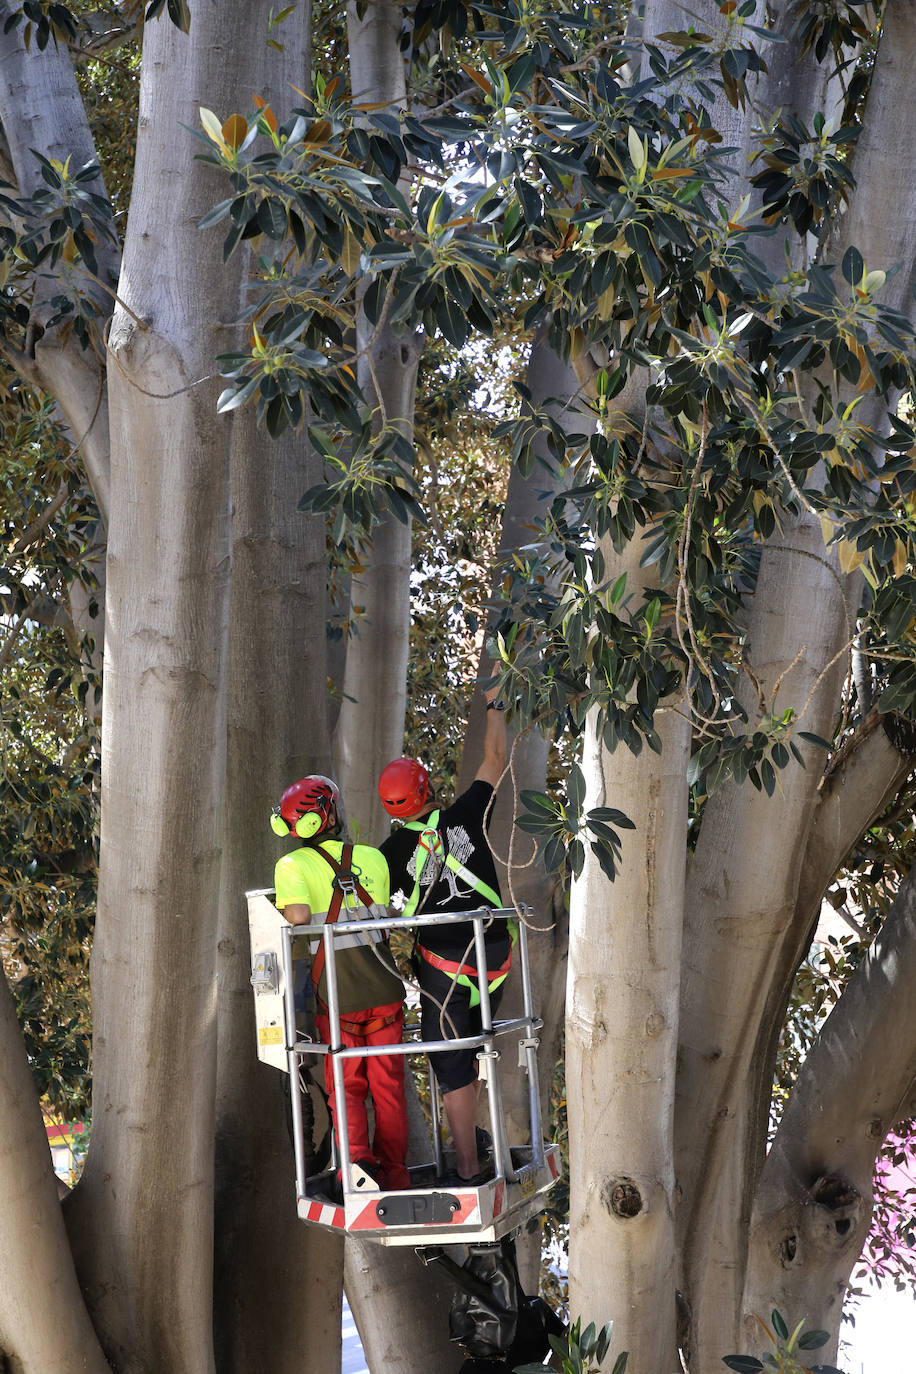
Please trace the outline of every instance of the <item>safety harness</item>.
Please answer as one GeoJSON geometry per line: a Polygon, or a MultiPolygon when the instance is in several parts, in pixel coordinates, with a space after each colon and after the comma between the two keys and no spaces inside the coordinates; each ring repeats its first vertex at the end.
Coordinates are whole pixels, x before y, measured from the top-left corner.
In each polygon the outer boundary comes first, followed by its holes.
{"type": "MultiPolygon", "coordinates": [[[[416,855],[416,877],[413,890],[404,908],[403,914],[406,919],[416,914],[420,899],[421,881],[429,862],[441,862],[493,907],[500,907],[501,901],[499,893],[467,868],[451,852],[445,852],[438,826],[440,812],[437,808],[424,820],[407,822],[404,828],[418,832],[416,855]]],[[[478,971],[474,966],[443,958],[417,943],[416,951],[428,964],[450,975],[469,990],[469,1005],[473,1008],[480,1003],[480,991],[477,983],[478,971]]],[[[511,966],[512,952],[511,945],[509,954],[499,969],[486,972],[489,991],[494,992],[507,977],[511,966]]],[[[511,944],[515,943],[517,928],[515,921],[508,922],[511,944]]]]}
{"type": "MultiPolygon", "coordinates": [[[[340,864],[318,844],[314,851],[320,854],[334,871],[332,900],[325,917],[325,924],[333,924],[337,922],[345,898],[350,909],[350,898],[354,898],[371,914],[373,899],[359,881],[351,868],[353,844],[347,844],[342,847],[340,864]]],[[[349,1033],[365,1037],[394,1023],[402,1013],[400,1005],[393,1013],[373,1018],[368,1021],[356,1021],[342,1015],[338,1017],[341,1028],[349,1033]]],[[[324,1014],[328,1009],[318,991],[320,979],[326,963],[325,948],[322,940],[313,958],[311,974],[317,1005],[324,1014]]]]}

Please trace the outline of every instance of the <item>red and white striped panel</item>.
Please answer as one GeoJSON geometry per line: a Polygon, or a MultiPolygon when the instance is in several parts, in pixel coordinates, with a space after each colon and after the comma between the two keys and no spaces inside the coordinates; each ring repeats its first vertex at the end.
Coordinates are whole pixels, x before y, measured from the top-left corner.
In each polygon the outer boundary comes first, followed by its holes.
{"type": "Polygon", "coordinates": [[[560,1174],[559,1165],[556,1153],[553,1149],[547,1152],[547,1162],[552,1176],[555,1180],[559,1178],[560,1174]]]}
{"type": "Polygon", "coordinates": [[[494,1219],[500,1215],[503,1209],[505,1197],[505,1185],[503,1181],[500,1181],[494,1190],[492,1212],[492,1216],[494,1219]]]}
{"type": "Polygon", "coordinates": [[[324,1204],[319,1202],[303,1199],[307,1204],[303,1219],[312,1222],[343,1229],[345,1225],[345,1213],[344,1209],[333,1204],[324,1204]]]}
{"type": "MultiPolygon", "coordinates": [[[[459,1203],[459,1209],[446,1221],[425,1223],[432,1229],[469,1222],[471,1214],[477,1212],[477,1195],[475,1191],[468,1193],[453,1193],[449,1190],[459,1203]]],[[[394,1227],[388,1228],[384,1220],[377,1215],[378,1193],[373,1200],[368,1203],[354,1218],[348,1227],[349,1231],[373,1229],[398,1229],[394,1227]]],[[[424,1223],[410,1223],[406,1225],[421,1229],[424,1223]]]]}

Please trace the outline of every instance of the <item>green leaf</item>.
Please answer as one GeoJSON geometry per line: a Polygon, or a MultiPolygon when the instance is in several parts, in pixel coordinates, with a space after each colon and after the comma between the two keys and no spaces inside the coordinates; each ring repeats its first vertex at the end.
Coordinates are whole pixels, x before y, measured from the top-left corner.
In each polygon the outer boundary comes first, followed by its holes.
{"type": "Polygon", "coordinates": [[[222,392],[218,399],[216,408],[218,413],[225,413],[239,407],[253,395],[259,386],[259,378],[251,378],[241,389],[228,388],[222,392]]]}
{"type": "Polygon", "coordinates": [[[798,1348],[808,1350],[817,1349],[828,1343],[831,1338],[829,1331],[821,1329],[814,1329],[803,1332],[798,1341],[798,1348]]]}
{"type": "Polygon", "coordinates": [[[635,830],[635,824],[625,813],[613,808],[594,808],[587,813],[588,820],[607,822],[618,826],[623,829],[635,830]]]}
{"type": "Polygon", "coordinates": [[[758,1371],[763,1370],[764,1366],[760,1360],[751,1356],[731,1355],[723,1358],[723,1363],[738,1374],[758,1374],[758,1371]]]}
{"type": "Polygon", "coordinates": [[[184,32],[189,32],[191,20],[189,6],[186,0],[167,0],[167,8],[169,17],[174,25],[184,32]]]}
{"type": "Polygon", "coordinates": [[[611,1374],[624,1374],[627,1367],[629,1352],[624,1351],[618,1356],[611,1371],[611,1374]]]}
{"type": "Polygon", "coordinates": [[[858,285],[862,282],[865,272],[864,258],[857,248],[850,246],[844,255],[842,263],[842,274],[845,280],[851,285],[858,285]]]}
{"type": "MultiPolygon", "coordinates": [[[[613,1321],[609,1321],[602,1329],[599,1335],[595,1348],[595,1358],[599,1366],[602,1364],[609,1348],[612,1337],[613,1327],[613,1321]]],[[[626,1351],[615,1364],[615,1371],[621,1358],[624,1360],[624,1365],[620,1367],[624,1369],[627,1357],[626,1351]]]]}
{"type": "Polygon", "coordinates": [[[798,737],[807,741],[828,752],[832,749],[832,745],[827,741],[818,735],[807,731],[798,731],[798,737]]]}
{"type": "Polygon", "coordinates": [[[771,1319],[773,1327],[778,1337],[784,1341],[788,1338],[789,1332],[787,1324],[781,1314],[777,1309],[773,1309],[771,1319]]]}
{"type": "Polygon", "coordinates": [[[570,810],[577,814],[581,811],[584,801],[586,789],[585,779],[578,764],[573,764],[570,770],[567,788],[570,810]]]}
{"type": "Polygon", "coordinates": [[[287,215],[285,207],[280,200],[272,197],[263,199],[258,209],[257,222],[260,229],[265,235],[273,240],[278,241],[285,236],[287,228],[287,215]]]}
{"type": "Polygon", "coordinates": [[[198,221],[197,228],[203,230],[221,221],[227,214],[232,203],[232,198],[220,202],[210,210],[198,221]]]}

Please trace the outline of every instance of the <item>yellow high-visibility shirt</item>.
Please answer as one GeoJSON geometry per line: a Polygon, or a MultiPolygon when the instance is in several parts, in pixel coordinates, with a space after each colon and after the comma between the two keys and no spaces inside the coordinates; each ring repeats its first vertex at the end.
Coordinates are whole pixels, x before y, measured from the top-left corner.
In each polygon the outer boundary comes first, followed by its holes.
{"type": "MultiPolygon", "coordinates": [[[[334,870],[315,849],[322,847],[339,865],[344,844],[339,840],[325,840],[318,846],[306,845],[281,857],[275,868],[276,906],[282,911],[288,904],[308,904],[314,916],[328,911],[333,895],[334,870]]],[[[389,872],[385,858],[376,848],[358,844],[353,847],[351,868],[355,876],[375,903],[386,907],[389,899],[389,872]]]]}

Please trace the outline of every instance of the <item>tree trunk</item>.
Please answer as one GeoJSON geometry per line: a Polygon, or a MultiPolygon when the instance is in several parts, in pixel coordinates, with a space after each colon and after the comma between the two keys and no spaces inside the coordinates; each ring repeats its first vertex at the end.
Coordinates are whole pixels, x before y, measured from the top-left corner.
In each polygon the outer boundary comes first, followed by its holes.
{"type": "MultiPolygon", "coordinates": [[[[780,795],[770,798],[748,786],[725,785],[707,802],[689,878],[681,1001],[681,1057],[678,1080],[677,1171],[684,1198],[678,1219],[683,1268],[681,1286],[691,1310],[691,1347],[703,1366],[736,1346],[748,1219],[757,1170],[762,1162],[772,1070],[770,1028],[766,1019],[767,997],[783,940],[790,939],[801,866],[817,801],[821,756],[804,744],[807,770],[792,764],[780,774],[780,795]]],[[[844,586],[824,551],[817,522],[804,515],[785,524],[763,555],[745,653],[751,683],[744,698],[751,720],[792,706],[802,717],[801,728],[830,736],[846,659],[835,657],[852,635],[844,586]]]]}
{"type": "MultiPolygon", "coordinates": [[[[548,877],[541,862],[533,862],[534,842],[513,827],[522,789],[545,790],[547,778],[548,744],[537,728],[531,728],[510,741],[509,771],[498,790],[491,821],[491,837],[504,904],[526,903],[535,913],[528,930],[533,1006],[544,1021],[538,1054],[542,1117],[545,1135],[549,1134],[549,1106],[554,1073],[561,1049],[564,1014],[568,925],[565,896],[555,877],[548,877]]],[[[535,541],[534,524],[548,513],[549,499],[559,482],[554,460],[540,437],[534,447],[545,463],[526,478],[516,466],[510,474],[500,537],[500,557],[535,541]]],[[[540,410],[551,397],[567,404],[551,408],[558,423],[570,430],[583,422],[574,400],[579,388],[575,374],[541,337],[533,345],[526,374],[531,409],[540,410]]],[[[510,1144],[528,1137],[527,1077],[511,1062],[504,1065],[501,1086],[510,1144]]],[[[478,685],[473,692],[456,793],[470,785],[482,759],[486,716],[483,692],[478,685]]],[[[540,1229],[517,1237],[519,1272],[526,1292],[536,1293],[540,1276],[540,1229]]],[[[508,979],[499,1016],[510,1017],[522,1015],[521,984],[516,972],[508,979]]],[[[485,649],[478,664],[477,681],[485,680],[493,670],[485,649]]],[[[491,594],[498,601],[502,574],[496,569],[491,594]]]]}
{"type": "MultiPolygon", "coordinates": [[[[586,782],[585,810],[611,805],[626,812],[637,828],[622,834],[622,853],[616,881],[611,886],[593,862],[572,885],[566,1027],[566,1077],[570,1148],[570,1312],[596,1324],[615,1321],[614,1349],[629,1351],[634,1370],[676,1369],[675,1178],[673,1164],[674,1097],[687,815],[686,768],[690,750],[691,725],[682,713],[668,708],[656,720],[663,747],[660,757],[645,747],[637,758],[625,746],[608,756],[593,713],[586,731],[582,767],[586,782]]],[[[628,589],[635,599],[644,575],[638,567],[639,545],[635,540],[623,560],[608,554],[608,580],[628,571],[628,589]]]]}
{"type": "Polygon", "coordinates": [[[124,1374],[161,1368],[172,1374],[203,1374],[212,1369],[213,1142],[216,1047],[215,963],[226,748],[226,664],[230,551],[230,459],[233,423],[215,416],[216,383],[199,384],[228,342],[224,323],[239,316],[242,257],[222,265],[218,234],[201,235],[196,222],[222,192],[221,178],[195,160],[196,144],[180,125],[196,126],[199,105],[227,111],[267,73],[267,15],[256,6],[225,12],[205,5],[196,9],[190,38],[163,19],[145,29],[136,171],[119,291],[126,307],[115,314],[109,345],[119,365],[111,383],[112,476],[103,740],[102,852],[93,968],[95,1093],[92,1146],[82,1181],[73,1198],[71,1234],[83,1286],[104,1348],[124,1374]]]}
{"type": "Polygon", "coordinates": [[[903,1114],[916,1074],[909,991],[916,977],[916,870],[911,870],[881,931],[820,1032],[805,1061],[762,1172],[751,1222],[747,1280],[744,1297],[744,1333],[749,1340],[754,1332],[754,1313],[766,1316],[775,1306],[793,1323],[804,1318],[807,1325],[829,1330],[833,1341],[813,1357],[817,1363],[834,1361],[848,1276],[862,1248],[870,1224],[875,1160],[886,1136],[903,1114]]]}
{"type": "MultiPolygon", "coordinates": [[[[27,198],[43,185],[39,163],[32,150],[63,163],[69,158],[72,170],[98,159],[67,48],[52,41],[43,51],[25,48],[22,25],[0,35],[0,115],[21,197],[27,198]]],[[[110,498],[109,433],[102,328],[111,308],[111,299],[87,276],[79,284],[79,290],[94,301],[100,313],[95,349],[85,351],[73,335],[63,341],[58,328],[45,333],[45,325],[57,309],[49,302],[62,287],[54,272],[37,275],[24,355],[7,352],[8,359],[26,380],[54,396],[81,454],[102,519],[107,522],[110,498]]],[[[113,287],[117,279],[120,258],[116,245],[100,241],[97,253],[99,276],[113,287]]],[[[105,197],[106,193],[101,175],[86,188],[105,197]]]]}
{"type": "MultiPolygon", "coordinates": [[[[309,772],[329,772],[330,753],[325,722],[325,532],[323,519],[300,514],[297,500],[318,477],[318,463],[304,438],[290,433],[272,442],[256,427],[253,410],[236,412],[232,436],[233,550],[229,652],[227,768],[218,955],[218,1060],[217,1064],[214,1336],[219,1374],[291,1374],[302,1369],[303,1354],[327,1370],[339,1363],[343,1250],[340,1239],[303,1225],[296,1213],[293,1156],[288,1124],[289,1088],[287,1076],[259,1063],[256,1053],[245,890],[270,886],[280,848],[267,823],[285,785],[309,772]]],[[[282,116],[292,85],[305,86],[311,62],[311,6],[302,4],[283,26],[283,57],[258,92],[282,116]]]]}
{"type": "Polygon", "coordinates": [[[96,1338],[79,1289],[61,1213],[45,1128],[38,1104],[33,1079],[5,977],[0,977],[0,1198],[0,1364],[20,1374],[48,1374],[48,1370],[80,1370],[90,1374],[108,1374],[109,1367],[96,1338]]]}
{"type": "MultiPolygon", "coordinates": [[[[402,750],[410,621],[411,526],[386,515],[374,529],[364,568],[350,580],[350,633],[343,684],[343,696],[333,737],[336,765],[351,828],[362,842],[377,842],[387,833],[389,822],[377,796],[376,783],[381,768],[402,750]]],[[[421,339],[382,323],[376,328],[361,311],[357,322],[358,380],[373,409],[373,429],[378,433],[395,430],[411,438],[421,339]]],[[[389,0],[367,7],[361,15],[355,0],[347,0],[351,86],[355,100],[403,110],[407,97],[405,60],[398,44],[404,21],[401,6],[389,0]]]]}
{"type": "MultiPolygon", "coordinates": [[[[376,783],[382,766],[402,751],[410,620],[411,526],[386,516],[375,528],[364,568],[350,583],[351,636],[348,645],[341,703],[334,734],[336,768],[351,829],[363,842],[379,842],[390,825],[378,798],[376,783]]],[[[345,1287],[372,1374],[425,1374],[433,1363],[447,1374],[461,1364],[460,1352],[448,1342],[447,1313],[452,1291],[435,1268],[422,1268],[411,1250],[381,1247],[350,1237],[345,1251],[345,1287]]],[[[421,340],[385,325],[372,327],[361,312],[357,325],[358,381],[374,408],[373,426],[376,432],[393,428],[411,437],[421,340]]],[[[347,5],[351,86],[356,102],[384,103],[399,111],[407,104],[406,65],[398,43],[404,22],[401,7],[389,0],[364,9],[351,0],[347,5]]]]}
{"type": "MultiPolygon", "coordinates": [[[[748,1227],[765,1146],[766,1117],[776,1040],[797,961],[803,954],[820,897],[814,873],[826,884],[829,864],[813,848],[814,864],[805,863],[805,854],[815,843],[815,818],[825,803],[817,787],[819,759],[814,755],[805,774],[794,768],[781,774],[782,797],[772,800],[729,785],[707,806],[691,875],[682,1002],[682,1068],[679,1080],[678,1177],[685,1191],[679,1230],[683,1240],[684,1288],[692,1308],[692,1345],[702,1370],[739,1342],[748,1227]]],[[[830,736],[846,657],[830,662],[855,637],[855,581],[838,578],[811,517],[803,516],[771,541],[762,565],[749,640],[750,665],[761,690],[761,711],[803,707],[818,684],[800,728],[830,736]]],[[[882,294],[893,304],[904,306],[913,268],[912,227],[907,198],[888,204],[887,123],[903,129],[913,102],[907,56],[914,42],[910,6],[889,6],[869,99],[869,115],[855,159],[857,188],[828,245],[829,260],[837,260],[852,242],[861,248],[869,266],[888,266],[903,254],[903,269],[882,294]]],[[[832,850],[837,863],[857,836],[849,824],[842,853],[832,850]]],[[[839,812],[851,809],[832,805],[832,824],[846,825],[839,812]]],[[[901,136],[901,157],[912,160],[911,142],[901,136]]],[[[911,185],[898,163],[894,176],[911,185]]]]}
{"type": "Polygon", "coordinates": [[[289,1085],[287,1076],[257,1061],[245,890],[270,886],[281,848],[267,821],[287,783],[309,772],[330,769],[324,706],[326,687],[324,617],[325,521],[297,512],[298,497],[318,478],[317,464],[302,438],[290,435],[271,443],[255,427],[253,412],[245,411],[236,418],[233,436],[233,561],[229,647],[228,753],[218,955],[219,1016],[216,1127],[216,1244],[214,1320],[217,1366],[222,1374],[299,1374],[305,1350],[314,1366],[330,1370],[339,1359],[343,1248],[340,1238],[304,1225],[297,1217],[292,1146],[288,1129],[289,1085]]]}

